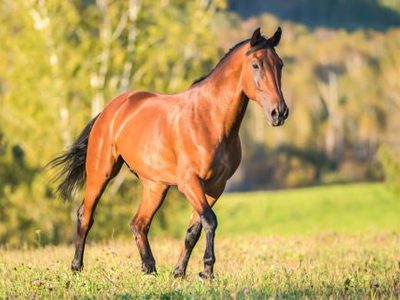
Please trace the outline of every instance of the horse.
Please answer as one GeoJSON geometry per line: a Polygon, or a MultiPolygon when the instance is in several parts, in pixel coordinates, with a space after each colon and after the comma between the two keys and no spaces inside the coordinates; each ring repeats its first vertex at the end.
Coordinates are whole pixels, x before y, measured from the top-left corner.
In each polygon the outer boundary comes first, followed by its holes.
{"type": "Polygon", "coordinates": [[[214,279],[215,254],[214,249],[214,239],[217,226],[217,218],[212,208],[223,192],[227,181],[235,172],[241,162],[241,148],[239,136],[239,129],[250,99],[259,104],[264,111],[268,123],[273,126],[283,125],[289,112],[281,90],[281,76],[283,62],[274,49],[280,42],[282,31],[280,26],[271,38],[262,35],[259,27],[254,31],[251,37],[239,43],[229,50],[210,73],[197,80],[185,91],[171,95],[142,91],[125,92],[109,102],[101,113],[89,122],[73,145],[50,162],[50,166],[59,169],[58,177],[60,181],[57,191],[64,200],[70,198],[74,191],[86,182],[84,199],[77,212],[77,232],[75,240],[75,254],[71,264],[72,271],[82,271],[86,238],[94,222],[93,214],[102,194],[110,180],[116,176],[124,163],[137,176],[143,187],[143,195],[137,212],[130,223],[141,258],[143,273],[156,274],[156,265],[147,236],[154,216],[164,200],[170,186],[177,186],[194,209],[178,261],[173,272],[174,277],[184,277],[191,254],[204,228],[206,239],[206,247],[203,258],[204,270],[198,274],[203,279],[214,279]]]}

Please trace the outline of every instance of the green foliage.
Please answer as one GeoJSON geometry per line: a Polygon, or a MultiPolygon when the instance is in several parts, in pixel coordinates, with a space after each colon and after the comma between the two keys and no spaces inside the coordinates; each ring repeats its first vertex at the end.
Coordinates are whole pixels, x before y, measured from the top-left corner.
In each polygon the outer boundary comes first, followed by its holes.
{"type": "MultiPolygon", "coordinates": [[[[77,195],[72,203],[63,203],[57,200],[54,191],[55,184],[49,181],[52,174],[42,168],[54,155],[69,146],[91,117],[99,112],[108,100],[124,91],[135,89],[155,90],[159,92],[174,92],[186,88],[195,77],[207,72],[217,60],[220,51],[209,28],[217,9],[224,7],[224,1],[209,3],[202,1],[154,1],[150,0],[112,1],[103,0],[86,2],[76,1],[28,1],[19,0],[0,2],[0,38],[2,42],[0,56],[0,243],[15,246],[36,243],[39,237],[42,244],[72,241],[76,211],[81,195],[77,195]]],[[[125,169],[116,180],[110,185],[99,206],[106,213],[99,216],[96,221],[103,230],[91,234],[93,240],[113,237],[115,228],[126,228],[135,211],[140,194],[140,186],[125,169]],[[110,215],[118,217],[112,225],[108,221],[110,215]]],[[[172,201],[171,209],[179,207],[179,203],[172,201]]],[[[163,228],[167,223],[160,222],[156,227],[163,228]]]]}
{"type": "MultiPolygon", "coordinates": [[[[229,189],[257,189],[300,186],[339,181],[380,180],[375,154],[382,143],[393,144],[398,140],[400,96],[399,72],[400,30],[395,28],[382,32],[359,29],[353,32],[320,28],[312,30],[301,24],[286,22],[266,13],[246,22],[234,13],[224,11],[228,2],[223,0],[214,1],[150,0],[108,1],[7,0],[0,2],[0,195],[0,243],[11,246],[71,242],[74,233],[75,213],[82,196],[80,192],[69,204],[56,200],[51,174],[42,168],[54,155],[69,146],[85,125],[111,99],[126,90],[142,89],[171,93],[186,89],[194,79],[208,72],[228,48],[249,36],[252,30],[259,24],[268,36],[280,24],[283,28],[283,38],[278,50],[284,61],[283,90],[291,112],[288,121],[283,128],[268,128],[262,112],[254,103],[250,103],[241,133],[244,146],[242,165],[229,185],[229,189]]],[[[142,192],[137,180],[124,168],[121,173],[109,186],[99,205],[95,226],[89,238],[95,240],[124,237],[129,234],[128,225],[136,210],[142,192]]],[[[173,190],[154,224],[152,234],[165,233],[174,236],[181,235],[187,222],[190,209],[179,193],[173,190]],[[182,217],[177,221],[169,216],[182,210],[182,217]]],[[[399,9],[394,1],[382,0],[384,6],[399,9]]]]}
{"type": "Polygon", "coordinates": [[[262,15],[256,24],[263,28],[266,35],[271,35],[278,25],[284,26],[282,40],[277,49],[285,64],[282,81],[283,93],[290,109],[290,116],[282,128],[268,128],[264,115],[257,105],[250,103],[248,113],[245,118],[242,134],[245,147],[240,177],[234,178],[231,187],[237,190],[247,186],[260,188],[281,186],[304,185],[319,183],[328,183],[335,178],[341,181],[382,180],[379,170],[371,170],[377,167],[375,155],[380,144],[389,140],[396,143],[399,126],[397,121],[400,114],[399,57],[394,53],[400,49],[399,39],[400,33],[398,28],[383,32],[360,30],[351,32],[321,28],[311,31],[302,25],[282,22],[271,15],[262,15]],[[258,178],[259,182],[246,180],[262,173],[258,178]],[[300,169],[297,176],[292,175],[293,169],[300,169]],[[301,163],[293,162],[294,157],[301,158],[301,163]],[[270,177],[277,173],[278,181],[270,177]]]}

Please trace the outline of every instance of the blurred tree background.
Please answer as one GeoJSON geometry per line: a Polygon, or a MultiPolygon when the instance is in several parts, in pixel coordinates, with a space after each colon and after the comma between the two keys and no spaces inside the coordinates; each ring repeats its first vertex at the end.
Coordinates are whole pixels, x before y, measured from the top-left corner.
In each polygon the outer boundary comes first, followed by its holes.
{"type": "MultiPolygon", "coordinates": [[[[243,190],[281,188],[342,182],[387,180],[394,190],[400,190],[400,122],[400,4],[391,0],[374,0],[234,1],[134,0],[122,1],[100,0],[3,0],[0,4],[0,160],[0,244],[15,246],[66,242],[72,239],[71,224],[75,222],[75,212],[82,195],[67,204],[56,199],[54,184],[50,182],[51,174],[42,168],[57,153],[69,146],[91,117],[101,111],[104,104],[123,91],[137,89],[171,93],[186,89],[194,79],[208,72],[231,46],[248,37],[260,25],[266,35],[272,34],[278,25],[283,27],[283,38],[278,51],[286,65],[283,74],[283,91],[291,113],[285,127],[269,128],[260,109],[253,102],[249,107],[241,133],[244,152],[242,164],[228,186],[228,190],[243,190]]],[[[99,205],[100,213],[96,215],[96,227],[102,228],[91,232],[91,239],[98,240],[128,235],[130,230],[124,230],[134,213],[140,193],[140,186],[134,176],[124,169],[109,186],[99,205]]],[[[156,232],[161,230],[173,235],[181,235],[184,230],[176,221],[165,216],[186,205],[176,191],[172,191],[156,223],[156,232]]]]}

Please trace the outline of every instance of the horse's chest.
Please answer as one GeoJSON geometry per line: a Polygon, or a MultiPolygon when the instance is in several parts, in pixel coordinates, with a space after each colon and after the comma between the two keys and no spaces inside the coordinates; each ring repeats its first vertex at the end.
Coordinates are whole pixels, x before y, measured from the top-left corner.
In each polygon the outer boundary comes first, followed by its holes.
{"type": "Polygon", "coordinates": [[[224,181],[230,178],[235,171],[239,163],[240,157],[238,157],[236,149],[229,148],[226,144],[222,144],[215,153],[211,164],[207,173],[206,180],[213,182],[224,181]]]}

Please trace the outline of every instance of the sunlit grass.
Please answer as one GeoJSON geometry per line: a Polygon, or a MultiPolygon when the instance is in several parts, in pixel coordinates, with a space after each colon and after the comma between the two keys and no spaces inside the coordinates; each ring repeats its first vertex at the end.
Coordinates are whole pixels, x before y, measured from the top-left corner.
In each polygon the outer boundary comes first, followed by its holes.
{"type": "Polygon", "coordinates": [[[338,185],[279,191],[230,194],[224,195],[216,205],[215,209],[219,220],[219,233],[224,235],[255,234],[305,234],[325,232],[355,232],[388,231],[400,229],[400,199],[392,193],[382,184],[350,184],[348,185],[338,185]]]}
{"type": "MultiPolygon", "coordinates": [[[[223,195],[215,208],[219,221],[216,240],[216,279],[212,282],[201,282],[196,275],[202,270],[202,257],[204,249],[204,235],[195,250],[185,279],[174,279],[171,273],[179,253],[182,239],[170,239],[157,232],[151,238],[158,269],[158,277],[143,276],[140,270],[140,260],[133,240],[111,240],[105,244],[89,244],[86,252],[84,272],[75,275],[68,269],[73,252],[72,245],[23,250],[0,250],[0,298],[79,298],[83,297],[110,298],[160,298],[164,299],[189,298],[330,298],[398,298],[400,294],[400,200],[386,190],[382,184],[354,184],[269,192],[259,192],[223,195]]],[[[165,216],[180,224],[178,229],[184,234],[190,212],[189,208],[184,208],[171,215],[165,216]]]]}
{"type": "Polygon", "coordinates": [[[186,279],[174,279],[170,272],[177,258],[180,241],[165,239],[153,241],[155,255],[158,263],[158,276],[154,277],[141,275],[138,255],[133,243],[119,242],[89,246],[87,250],[86,267],[82,273],[74,274],[68,268],[73,251],[72,247],[48,247],[34,250],[16,251],[0,250],[0,298],[6,298],[85,297],[115,298],[188,298],[192,297],[213,298],[254,298],[283,297],[287,298],[310,297],[372,297],[377,296],[398,297],[400,289],[400,271],[399,267],[400,255],[400,235],[391,233],[375,235],[327,234],[299,237],[281,237],[275,236],[265,237],[221,238],[217,239],[217,249],[216,279],[212,282],[201,282],[196,275],[202,268],[201,260],[204,243],[201,243],[194,253],[186,279]]]}

